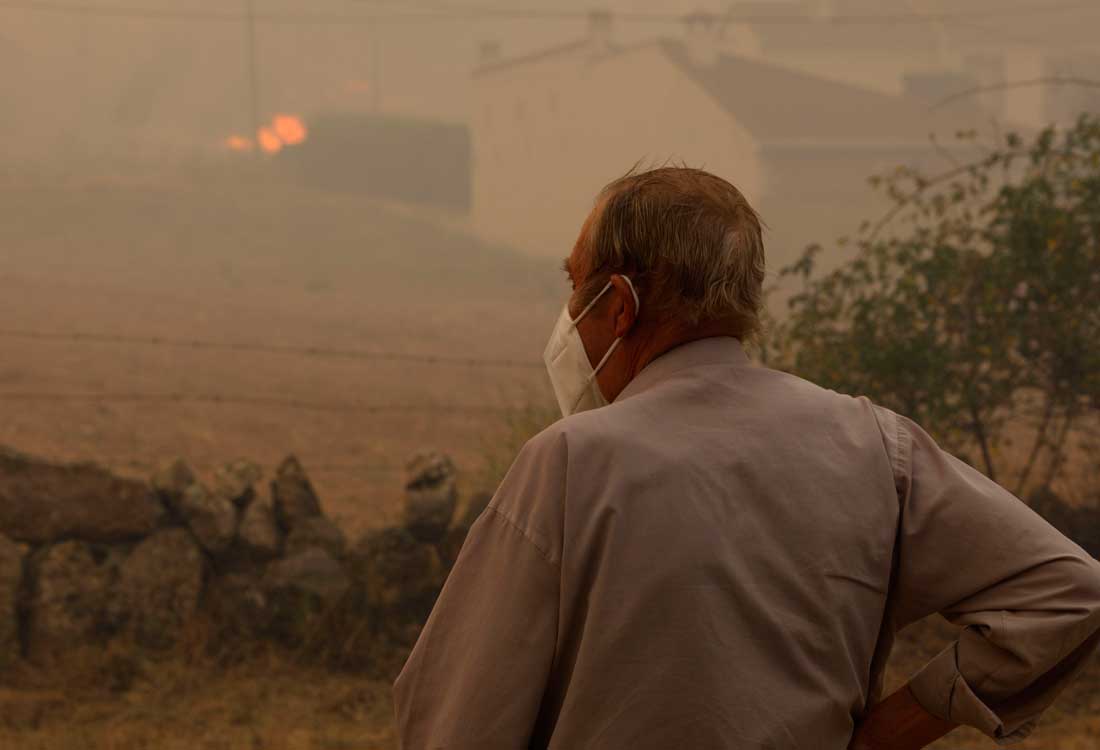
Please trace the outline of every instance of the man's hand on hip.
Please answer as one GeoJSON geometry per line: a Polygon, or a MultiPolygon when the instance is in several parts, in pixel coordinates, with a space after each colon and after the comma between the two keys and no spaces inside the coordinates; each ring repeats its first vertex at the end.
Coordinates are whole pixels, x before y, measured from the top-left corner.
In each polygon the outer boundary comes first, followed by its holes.
{"type": "Polygon", "coordinates": [[[954,729],[959,724],[936,717],[923,708],[906,685],[876,704],[857,727],[847,750],[920,750],[954,729]]]}

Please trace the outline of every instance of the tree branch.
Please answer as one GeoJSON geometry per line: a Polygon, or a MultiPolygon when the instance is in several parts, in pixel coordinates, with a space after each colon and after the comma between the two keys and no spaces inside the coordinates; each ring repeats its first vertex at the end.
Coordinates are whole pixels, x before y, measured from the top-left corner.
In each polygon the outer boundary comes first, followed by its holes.
{"type": "Polygon", "coordinates": [[[1065,443],[1071,427],[1076,415],[1074,411],[1070,410],[1066,415],[1057,439],[1051,450],[1050,458],[1042,484],[1043,487],[1049,487],[1058,471],[1064,449],[1065,443]]]}
{"type": "Polygon", "coordinates": [[[1014,494],[1020,496],[1040,453],[1043,446],[1047,444],[1047,433],[1054,410],[1055,398],[1047,393],[1046,405],[1040,425],[1037,430],[1036,438],[1025,464],[1017,480],[1014,494]]]}

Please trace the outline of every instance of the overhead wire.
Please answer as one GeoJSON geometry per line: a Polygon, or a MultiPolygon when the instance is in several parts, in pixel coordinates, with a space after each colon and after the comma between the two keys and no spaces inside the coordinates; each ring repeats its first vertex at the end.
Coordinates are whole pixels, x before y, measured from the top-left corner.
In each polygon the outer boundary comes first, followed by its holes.
{"type": "MultiPolygon", "coordinates": [[[[740,22],[768,24],[806,24],[819,25],[833,23],[868,23],[881,24],[901,22],[917,22],[940,21],[958,18],[995,18],[1097,8],[1097,3],[1079,0],[1075,2],[1051,3],[1024,3],[1006,6],[1002,4],[979,9],[900,13],[896,12],[874,13],[813,15],[808,14],[738,13],[733,6],[725,13],[697,12],[693,14],[670,12],[591,10],[572,10],[552,8],[517,8],[498,5],[459,5],[436,3],[420,3],[418,8],[440,13],[482,18],[562,18],[577,19],[590,18],[594,14],[604,14],[617,20],[667,22],[681,22],[691,15],[740,22]]],[[[361,5],[371,0],[359,0],[361,5]]]]}
{"type": "MultiPolygon", "coordinates": [[[[352,13],[333,11],[256,11],[253,17],[256,22],[272,23],[373,24],[386,21],[457,22],[485,20],[584,20],[592,17],[594,11],[553,8],[518,8],[495,5],[456,6],[431,3],[414,8],[387,6],[383,9],[352,13]]],[[[852,24],[893,25],[901,23],[929,23],[971,18],[1001,18],[1096,8],[1096,2],[1066,2],[1057,4],[1035,3],[974,9],[933,12],[842,14],[819,16],[784,14],[741,14],[731,11],[714,17],[735,22],[774,25],[847,25],[852,24]]],[[[169,9],[140,5],[99,5],[51,0],[0,0],[0,9],[22,10],[108,18],[126,17],[159,20],[222,22],[244,22],[249,15],[241,11],[192,9],[169,9]]],[[[640,23],[682,23],[685,13],[631,11],[605,12],[617,21],[640,23]]]]}

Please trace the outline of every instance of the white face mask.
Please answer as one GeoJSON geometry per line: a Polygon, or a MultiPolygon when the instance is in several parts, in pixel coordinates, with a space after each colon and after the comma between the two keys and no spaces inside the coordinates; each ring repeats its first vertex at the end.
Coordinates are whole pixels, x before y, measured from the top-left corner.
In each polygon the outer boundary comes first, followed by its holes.
{"type": "MultiPolygon", "coordinates": [[[[610,279],[603,289],[581,312],[575,320],[570,317],[567,302],[551,334],[543,356],[558,403],[564,416],[578,412],[603,406],[608,403],[599,388],[595,375],[605,363],[621,341],[621,337],[615,339],[595,368],[591,366],[582,340],[575,326],[612,285],[610,279]]],[[[635,315],[640,307],[640,301],[629,277],[623,276],[629,285],[636,304],[635,315]]]]}

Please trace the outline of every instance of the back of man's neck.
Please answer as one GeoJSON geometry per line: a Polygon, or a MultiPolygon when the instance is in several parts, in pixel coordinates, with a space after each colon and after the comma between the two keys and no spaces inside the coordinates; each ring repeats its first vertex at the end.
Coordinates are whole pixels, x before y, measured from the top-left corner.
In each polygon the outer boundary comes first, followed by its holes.
{"type": "Polygon", "coordinates": [[[725,321],[704,322],[694,326],[654,331],[639,348],[637,354],[633,359],[631,378],[635,377],[645,366],[665,353],[682,345],[702,339],[716,337],[731,337],[741,340],[735,327],[725,321]]]}

